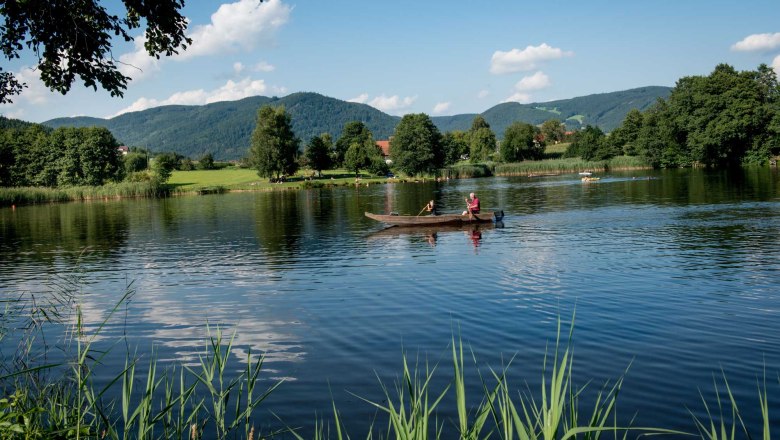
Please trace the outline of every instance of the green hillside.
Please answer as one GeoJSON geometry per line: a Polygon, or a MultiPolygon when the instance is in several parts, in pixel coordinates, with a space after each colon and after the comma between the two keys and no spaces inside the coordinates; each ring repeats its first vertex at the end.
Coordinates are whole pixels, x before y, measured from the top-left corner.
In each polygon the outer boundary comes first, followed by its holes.
{"type": "Polygon", "coordinates": [[[31,126],[35,126],[39,124],[29,122],[16,119],[8,118],[4,116],[0,116],[0,129],[25,129],[31,126]]]}
{"type": "MultiPolygon", "coordinates": [[[[366,124],[377,139],[387,139],[401,118],[386,114],[368,105],[347,102],[313,93],[295,93],[282,98],[255,96],[236,101],[219,102],[201,106],[163,106],[106,119],[83,117],[54,119],[43,123],[49,127],[94,125],[107,127],[123,145],[144,147],[154,151],[174,151],[194,159],[210,151],[219,160],[243,158],[248,149],[257,111],[263,104],[284,105],[292,118],[293,128],[304,145],[311,137],[327,132],[336,139],[347,122],[358,120],[366,124]]],[[[539,125],[552,117],[566,122],[571,129],[584,125],[596,125],[608,132],[618,126],[627,112],[633,108],[644,110],[658,98],[668,96],[670,89],[665,87],[646,87],[624,91],[601,94],[537,104],[502,103],[481,113],[501,139],[505,128],[516,120],[539,125]]],[[[441,131],[468,130],[475,114],[463,114],[453,116],[433,117],[433,121],[441,131]]]]}
{"type": "Polygon", "coordinates": [[[294,93],[283,98],[251,97],[236,101],[219,102],[201,106],[163,106],[132,113],[127,113],[110,119],[86,118],[58,118],[43,123],[49,127],[72,126],[89,126],[94,125],[107,127],[121,143],[130,146],[142,146],[154,151],[174,151],[194,159],[210,151],[218,159],[238,159],[246,154],[255,125],[257,110],[264,105],[284,105],[292,117],[293,128],[304,145],[311,137],[327,132],[337,137],[345,123],[355,120],[364,121],[377,138],[387,138],[392,132],[400,119],[386,114],[368,105],[346,102],[313,93],[294,93]]]}
{"type": "Polygon", "coordinates": [[[574,130],[587,125],[597,126],[606,132],[610,132],[621,124],[625,116],[630,110],[635,108],[643,111],[660,98],[668,98],[671,88],[654,86],[609,93],[591,95],[569,99],[539,103],[526,104],[512,103],[502,103],[486,111],[482,115],[495,131],[498,138],[502,138],[504,130],[513,122],[518,120],[537,125],[549,119],[557,119],[566,123],[567,128],[574,130]]]}

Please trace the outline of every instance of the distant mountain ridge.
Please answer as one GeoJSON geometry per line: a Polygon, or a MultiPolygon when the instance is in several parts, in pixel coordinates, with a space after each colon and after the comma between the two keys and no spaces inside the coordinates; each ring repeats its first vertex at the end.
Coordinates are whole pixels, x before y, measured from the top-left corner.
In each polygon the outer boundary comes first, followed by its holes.
{"type": "MultiPolygon", "coordinates": [[[[195,159],[209,151],[219,160],[238,159],[246,155],[255,126],[257,110],[264,105],[284,105],[291,116],[294,131],[304,144],[312,137],[327,132],[337,139],[345,123],[356,120],[364,122],[373,133],[375,139],[386,139],[392,134],[401,117],[389,115],[365,104],[344,101],[309,92],[299,92],[281,98],[257,96],[199,106],[168,105],[125,114],[108,119],[86,117],[58,118],[47,121],[42,124],[54,128],[65,126],[105,126],[124,145],[145,147],[153,151],[173,151],[195,159]]],[[[481,113],[500,139],[506,127],[515,121],[537,124],[555,118],[565,122],[572,129],[587,125],[595,125],[608,132],[621,124],[626,113],[633,108],[644,110],[659,98],[667,98],[671,88],[654,86],[542,103],[525,104],[513,103],[501,103],[481,113]]],[[[468,130],[476,114],[431,117],[441,131],[468,130]]]]}

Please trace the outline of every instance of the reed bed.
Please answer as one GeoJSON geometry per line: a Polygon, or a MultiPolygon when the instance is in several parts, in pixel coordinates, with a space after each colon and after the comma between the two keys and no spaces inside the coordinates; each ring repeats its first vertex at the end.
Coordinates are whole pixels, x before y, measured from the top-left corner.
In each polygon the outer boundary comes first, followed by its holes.
{"type": "Polygon", "coordinates": [[[537,161],[525,161],[516,163],[500,164],[495,166],[495,175],[500,176],[525,176],[531,174],[560,174],[573,173],[585,171],[595,171],[600,172],[616,170],[646,169],[651,168],[645,161],[638,157],[630,156],[619,156],[606,161],[585,161],[579,158],[571,158],[553,159],[537,161]]]}
{"type": "Polygon", "coordinates": [[[443,177],[454,179],[470,178],[489,177],[493,175],[495,166],[492,164],[457,164],[444,168],[442,171],[443,177]]]}
{"type": "MultiPolygon", "coordinates": [[[[71,280],[62,280],[55,300],[43,306],[21,298],[7,303],[2,318],[3,329],[14,327],[38,329],[19,339],[19,348],[13,359],[3,359],[0,371],[0,439],[205,439],[252,438],[259,421],[252,416],[259,406],[282,382],[276,382],[263,390],[259,388],[259,377],[263,364],[263,357],[248,353],[242,371],[228,374],[228,359],[233,349],[233,339],[225,339],[222,330],[208,331],[208,342],[195,366],[160,368],[153,352],[143,378],[136,377],[139,359],[128,354],[122,371],[113,374],[107,384],[98,387],[93,380],[109,351],[95,346],[100,334],[111,318],[134,295],[130,287],[103,321],[90,329],[84,324],[77,298],[80,280],[76,279],[76,284],[71,280]],[[63,326],[65,355],[60,362],[46,362],[50,357],[45,354],[35,353],[30,342],[42,334],[45,324],[63,326]],[[51,313],[72,306],[74,314],[51,313]],[[120,397],[108,397],[113,392],[120,397]]],[[[10,334],[0,331],[0,338],[4,339],[10,334]]]]}
{"type": "Polygon", "coordinates": [[[58,188],[36,187],[22,187],[0,188],[0,206],[7,206],[61,202],[122,198],[145,197],[160,197],[168,194],[168,187],[158,182],[153,180],[139,182],[127,181],[112,183],[94,187],[86,186],[62,187],[58,188]]]}

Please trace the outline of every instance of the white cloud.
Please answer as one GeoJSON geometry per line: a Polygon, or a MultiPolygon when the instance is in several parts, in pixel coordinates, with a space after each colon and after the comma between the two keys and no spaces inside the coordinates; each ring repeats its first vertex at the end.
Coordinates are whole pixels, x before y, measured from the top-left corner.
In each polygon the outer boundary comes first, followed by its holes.
{"type": "Polygon", "coordinates": [[[270,72],[275,70],[275,66],[272,65],[264,61],[261,61],[256,64],[255,65],[252,70],[256,72],[270,72]]]}
{"type": "Polygon", "coordinates": [[[519,81],[515,85],[515,90],[520,92],[527,91],[538,90],[543,89],[550,86],[551,84],[549,77],[541,71],[537,71],[534,75],[526,76],[519,81]]]}
{"type": "MultiPolygon", "coordinates": [[[[278,0],[240,0],[234,3],[222,4],[211,17],[211,24],[194,26],[188,36],[192,38],[192,44],[172,58],[181,61],[200,56],[216,55],[239,49],[250,50],[258,45],[271,42],[277,30],[288,22],[292,8],[278,0]]],[[[148,55],[144,47],[145,36],[141,35],[134,40],[134,50],[119,57],[119,71],[134,80],[139,80],[160,69],[161,60],[148,55]]],[[[270,71],[263,69],[274,68],[266,63],[260,63],[260,71],[270,71]]]]}
{"type": "Polygon", "coordinates": [[[358,96],[347,100],[349,102],[359,103],[364,104],[368,102],[369,97],[368,93],[363,93],[358,96]]]}
{"type": "Polygon", "coordinates": [[[731,49],[735,51],[771,51],[780,47],[780,33],[764,33],[760,34],[753,34],[732,45],[731,49]]]}
{"type": "Polygon", "coordinates": [[[779,55],[774,58],[774,59],[771,66],[780,77],[780,55],[779,55]]]}
{"type": "Polygon", "coordinates": [[[378,109],[384,112],[398,112],[411,106],[416,101],[417,97],[407,97],[401,98],[397,95],[389,96],[382,95],[375,98],[368,102],[369,105],[378,109]]]}
{"type": "Polygon", "coordinates": [[[244,71],[245,67],[241,62],[235,62],[233,65],[234,74],[239,75],[244,71]]]}
{"type": "Polygon", "coordinates": [[[138,80],[148,76],[160,69],[160,60],[149,55],[144,48],[144,44],[147,39],[142,35],[135,38],[134,42],[135,50],[126,54],[120,55],[119,60],[118,69],[120,73],[131,78],[133,80],[138,80]]]}
{"type": "Polygon", "coordinates": [[[494,52],[491,61],[490,72],[494,74],[502,74],[534,70],[540,62],[557,59],[568,56],[572,56],[573,52],[563,50],[559,48],[554,48],[544,43],[539,46],[527,46],[524,50],[514,49],[508,52],[500,51],[494,52]]]}
{"type": "Polygon", "coordinates": [[[528,93],[517,92],[512,95],[503,101],[504,102],[518,102],[523,104],[530,103],[531,101],[531,97],[528,93]]]}
{"type": "Polygon", "coordinates": [[[406,97],[402,98],[397,95],[387,96],[384,94],[371,99],[368,93],[361,93],[361,94],[346,101],[350,102],[367,104],[384,112],[397,112],[411,106],[416,100],[418,96],[410,97],[406,97]]]}
{"type": "MultiPolygon", "coordinates": [[[[159,100],[151,98],[140,98],[127,107],[121,110],[113,116],[117,116],[124,113],[143,110],[154,107],[165,105],[200,105],[223,101],[236,100],[265,93],[268,91],[268,87],[263,80],[253,80],[247,77],[242,80],[237,82],[229,80],[222,86],[214,90],[208,91],[201,89],[178,92],[163,100],[159,100]]],[[[281,89],[274,88],[276,91],[281,89]]]]}
{"type": "Polygon", "coordinates": [[[288,90],[286,87],[282,86],[273,86],[272,85],[271,90],[275,95],[283,95],[287,94],[288,90]]]}
{"type": "Polygon", "coordinates": [[[253,80],[248,77],[236,83],[230,79],[225,85],[209,94],[206,99],[205,103],[237,100],[266,93],[268,88],[263,80],[253,80]]]}
{"type": "Polygon", "coordinates": [[[25,66],[18,71],[13,73],[17,80],[21,83],[27,84],[20,95],[11,96],[13,103],[3,104],[0,108],[3,115],[10,118],[23,119],[28,116],[28,112],[31,106],[42,106],[48,104],[49,98],[53,95],[48,87],[46,87],[40,79],[39,72],[35,69],[25,66]]]}
{"type": "Polygon", "coordinates": [[[487,97],[490,93],[489,90],[484,89],[480,91],[479,91],[478,95],[477,95],[479,99],[483,99],[487,97]]]}
{"type": "Polygon", "coordinates": [[[503,102],[511,102],[528,103],[532,102],[532,96],[527,92],[543,89],[550,86],[551,82],[548,76],[542,72],[539,71],[532,75],[526,76],[516,83],[512,91],[512,95],[505,99],[503,102]]]}
{"type": "Polygon", "coordinates": [[[451,106],[451,102],[440,102],[435,105],[433,110],[432,113],[435,114],[441,114],[447,111],[448,111],[451,106]]]}
{"type": "Polygon", "coordinates": [[[180,53],[179,59],[184,59],[206,55],[212,55],[239,48],[247,50],[251,49],[260,43],[271,42],[276,31],[288,21],[292,8],[278,0],[261,1],[257,0],[240,0],[234,3],[222,4],[211,17],[211,24],[195,26],[189,35],[193,41],[191,46],[185,51],[180,53]]]}

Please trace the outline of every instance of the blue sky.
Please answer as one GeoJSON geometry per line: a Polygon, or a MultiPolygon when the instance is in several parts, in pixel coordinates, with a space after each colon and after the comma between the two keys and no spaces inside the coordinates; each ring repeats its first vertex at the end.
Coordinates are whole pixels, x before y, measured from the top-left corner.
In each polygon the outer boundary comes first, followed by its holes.
{"type": "Polygon", "coordinates": [[[434,1],[408,0],[386,1],[245,0],[227,1],[189,0],[183,11],[190,21],[188,32],[194,44],[180,55],[155,61],[136,49],[140,46],[117,41],[113,56],[126,63],[123,71],[133,78],[121,100],[77,83],[66,97],[49,91],[37,81],[32,54],[12,62],[4,61],[3,68],[17,73],[30,87],[11,104],[0,105],[2,115],[37,122],[63,116],[112,117],[125,112],[169,104],[197,105],[258,95],[281,97],[301,90],[368,104],[393,115],[424,112],[432,116],[482,112],[503,101],[542,102],[653,85],[672,86],[682,76],[709,74],[718,63],[726,62],[741,70],[753,70],[762,62],[780,71],[780,3],[776,0],[734,0],[566,1],[434,1]]]}

